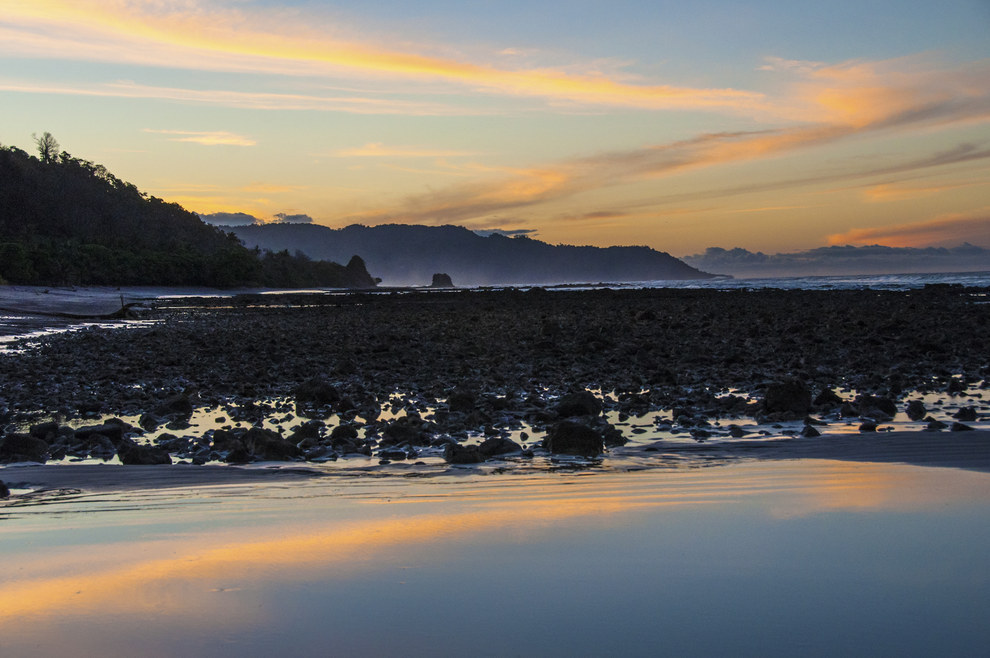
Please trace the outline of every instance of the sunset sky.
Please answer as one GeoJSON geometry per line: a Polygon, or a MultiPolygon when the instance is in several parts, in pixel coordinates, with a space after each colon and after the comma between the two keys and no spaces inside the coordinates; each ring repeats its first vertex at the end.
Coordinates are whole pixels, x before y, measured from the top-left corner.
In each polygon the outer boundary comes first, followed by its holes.
{"type": "Polygon", "coordinates": [[[530,231],[547,242],[598,245],[643,244],[681,256],[715,246],[777,252],[838,244],[908,246],[975,244],[990,247],[990,0],[802,2],[516,0],[452,2],[444,0],[343,2],[235,0],[0,0],[0,143],[34,151],[31,134],[50,131],[70,154],[100,163],[145,191],[200,213],[244,212],[269,221],[278,213],[303,214],[326,226],[393,223],[456,224],[475,229],[530,231]]]}

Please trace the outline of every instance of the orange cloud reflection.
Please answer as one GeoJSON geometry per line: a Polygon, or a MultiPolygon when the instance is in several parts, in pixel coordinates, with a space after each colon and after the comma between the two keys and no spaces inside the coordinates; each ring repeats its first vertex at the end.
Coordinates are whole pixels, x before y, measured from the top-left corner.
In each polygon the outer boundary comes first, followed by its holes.
{"type": "MultiPolygon", "coordinates": [[[[144,611],[218,623],[209,613],[209,593],[244,584],[308,580],[320,574],[346,579],[365,570],[441,559],[447,550],[463,550],[465,540],[494,546],[564,533],[557,541],[567,541],[572,529],[647,524],[670,528],[672,509],[687,506],[701,514],[735,514],[733,507],[743,505],[784,518],[837,510],[910,510],[942,505],[945,501],[983,499],[990,493],[990,477],[982,473],[894,465],[817,461],[806,461],[713,468],[570,477],[544,476],[460,482],[393,483],[337,483],[331,491],[325,481],[298,485],[287,498],[261,495],[249,501],[252,512],[231,520],[222,504],[197,507],[198,514],[214,514],[213,531],[187,531],[157,539],[61,549],[33,547],[29,554],[8,556],[5,580],[0,586],[0,623],[29,616],[80,616],[144,611]],[[354,484],[359,497],[347,493],[354,484]]],[[[186,489],[160,496],[210,498],[210,487],[198,491],[186,489]]],[[[153,515],[147,523],[155,531],[153,515]]]]}

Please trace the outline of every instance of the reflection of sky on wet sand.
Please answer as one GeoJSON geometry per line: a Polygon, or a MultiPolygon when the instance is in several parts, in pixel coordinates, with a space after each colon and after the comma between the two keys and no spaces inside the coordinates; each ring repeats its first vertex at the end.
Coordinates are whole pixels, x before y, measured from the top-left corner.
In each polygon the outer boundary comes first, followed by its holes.
{"type": "MultiPolygon", "coordinates": [[[[109,649],[110,656],[152,640],[163,654],[227,636],[226,652],[261,654],[264,638],[288,628],[297,651],[319,655],[319,638],[329,632],[350,651],[427,653],[436,648],[471,650],[472,624],[505,623],[514,627],[513,644],[503,637],[493,647],[558,650],[590,648],[609,635],[623,653],[645,652],[651,646],[650,624],[678,623],[671,642],[693,624],[703,631],[707,613],[729,626],[748,618],[755,638],[787,619],[793,624],[857,623],[853,609],[868,617],[886,609],[893,615],[926,612],[938,605],[955,615],[953,623],[929,620],[933,637],[966,619],[959,609],[990,605],[990,569],[977,554],[990,535],[990,475],[948,469],[813,461],[625,474],[431,479],[427,481],[315,482],[274,489],[155,491],[156,508],[146,509],[141,494],[122,494],[48,506],[42,515],[27,507],[0,522],[5,576],[0,581],[0,628],[10,647],[42,646],[42,652],[109,649]],[[538,632],[553,623],[568,631],[551,643],[538,632]],[[603,625],[582,645],[573,635],[591,623],[603,625]],[[757,621],[752,610],[776,611],[782,618],[757,621]],[[465,628],[445,628],[454,619],[465,628]]],[[[881,633],[897,620],[889,616],[870,632],[881,633]]]]}

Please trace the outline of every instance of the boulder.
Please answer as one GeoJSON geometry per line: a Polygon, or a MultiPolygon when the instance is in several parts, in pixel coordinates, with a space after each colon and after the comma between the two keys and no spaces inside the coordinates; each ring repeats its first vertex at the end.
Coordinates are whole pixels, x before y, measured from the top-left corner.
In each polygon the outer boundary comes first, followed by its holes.
{"type": "Polygon", "coordinates": [[[393,445],[404,443],[415,445],[430,445],[430,424],[415,415],[408,415],[397,419],[386,425],[382,431],[382,443],[393,445]]]}
{"type": "Polygon", "coordinates": [[[0,499],[5,499],[10,497],[11,493],[9,487],[2,481],[0,481],[0,499]]]}
{"type": "Polygon", "coordinates": [[[958,422],[953,422],[951,426],[950,431],[954,432],[963,431],[973,431],[974,429],[973,427],[969,426],[957,421],[958,422]]]}
{"type": "Polygon", "coordinates": [[[925,418],[927,411],[924,404],[921,400],[910,400],[906,406],[905,411],[908,417],[913,421],[919,421],[925,418]]]}
{"type": "Polygon", "coordinates": [[[49,457],[49,444],[45,441],[27,434],[17,433],[5,434],[0,445],[0,462],[7,462],[28,461],[45,463],[49,457]]]}
{"type": "Polygon", "coordinates": [[[123,438],[124,427],[117,423],[104,423],[104,425],[79,427],[75,431],[75,438],[81,442],[90,443],[93,436],[98,435],[105,437],[115,445],[119,444],[123,438]]]}
{"type": "Polygon", "coordinates": [[[287,441],[298,444],[305,440],[315,440],[320,438],[321,434],[321,430],[325,425],[321,420],[310,420],[295,428],[289,436],[287,441]]]}
{"type": "Polygon", "coordinates": [[[602,403],[594,394],[589,391],[581,391],[566,395],[559,400],[555,408],[558,418],[566,418],[582,416],[596,416],[600,414],[603,407],[602,403]]]}
{"type": "Polygon", "coordinates": [[[452,391],[448,396],[447,401],[448,408],[450,412],[460,412],[469,413],[475,409],[476,403],[476,396],[471,392],[460,389],[452,391]]]}
{"type": "Polygon", "coordinates": [[[888,420],[893,418],[897,412],[897,408],[895,402],[886,397],[867,395],[861,395],[856,400],[860,416],[865,416],[880,420],[888,420]]]}
{"type": "Polygon", "coordinates": [[[763,403],[763,410],[767,413],[787,413],[804,415],[811,409],[812,399],[811,392],[803,381],[797,380],[772,383],[767,388],[763,403]]]}
{"type": "Polygon", "coordinates": [[[498,437],[493,437],[487,439],[478,446],[478,452],[486,459],[496,456],[506,454],[520,452],[522,451],[521,446],[510,439],[498,437]]]}
{"type": "Polygon", "coordinates": [[[816,407],[831,407],[840,405],[844,402],[842,398],[830,388],[825,388],[818,393],[815,397],[812,404],[816,407]]]}
{"type": "Polygon", "coordinates": [[[447,443],[444,448],[443,457],[448,463],[455,464],[471,464],[484,462],[484,458],[480,452],[478,446],[464,446],[454,443],[447,443]]]}
{"type": "Polygon", "coordinates": [[[293,443],[284,439],[276,433],[262,428],[252,427],[240,438],[249,452],[259,459],[267,461],[281,461],[297,459],[303,455],[301,449],[293,443]]]}
{"type": "Polygon", "coordinates": [[[357,439],[359,435],[357,428],[352,425],[342,424],[333,429],[330,434],[331,441],[335,443],[339,441],[352,441],[357,439]]]}
{"type": "Polygon", "coordinates": [[[603,437],[598,431],[585,425],[571,421],[562,421],[551,429],[544,440],[544,447],[552,454],[567,454],[592,457],[602,454],[604,448],[603,437]]]}
{"type": "Polygon", "coordinates": [[[154,415],[169,419],[183,418],[187,419],[192,415],[194,408],[192,402],[188,396],[184,394],[178,394],[167,399],[154,410],[154,415]]]}
{"type": "Polygon", "coordinates": [[[30,426],[29,434],[33,437],[51,442],[57,433],[58,432],[59,426],[57,422],[46,422],[30,426]]]}
{"type": "Polygon", "coordinates": [[[324,378],[320,377],[314,377],[298,385],[294,392],[297,404],[313,404],[319,406],[325,406],[332,405],[340,400],[341,396],[336,386],[324,378]]]}
{"type": "Polygon", "coordinates": [[[173,463],[167,451],[158,447],[139,445],[130,439],[123,439],[117,447],[117,454],[122,464],[129,465],[167,465],[173,463]]]}
{"type": "Polygon", "coordinates": [[[952,417],[960,421],[971,422],[977,420],[977,411],[974,406],[960,408],[952,417]]]}

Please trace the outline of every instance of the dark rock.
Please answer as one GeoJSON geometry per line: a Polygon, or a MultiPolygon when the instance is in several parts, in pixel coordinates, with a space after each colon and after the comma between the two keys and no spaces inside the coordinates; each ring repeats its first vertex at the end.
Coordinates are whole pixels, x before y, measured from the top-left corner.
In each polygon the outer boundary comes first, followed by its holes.
{"type": "Polygon", "coordinates": [[[947,392],[950,394],[958,394],[964,392],[966,389],[966,385],[963,381],[959,379],[953,378],[949,383],[947,387],[947,392]]]}
{"type": "Polygon", "coordinates": [[[544,447],[552,454],[560,453],[591,457],[597,456],[603,452],[604,446],[602,434],[590,427],[571,421],[562,421],[552,428],[544,441],[544,447]]]}
{"type": "Polygon", "coordinates": [[[321,429],[325,426],[323,422],[319,420],[310,420],[296,428],[288,437],[288,441],[298,444],[304,440],[314,440],[319,438],[321,434],[321,429]]]}
{"type": "Polygon", "coordinates": [[[330,434],[331,441],[335,442],[340,441],[351,441],[357,439],[359,435],[357,428],[352,425],[342,424],[333,429],[330,434]]]}
{"type": "Polygon", "coordinates": [[[126,439],[121,441],[117,447],[117,454],[122,464],[129,465],[167,465],[173,463],[167,451],[157,447],[139,445],[130,439],[126,439]]]}
{"type": "Polygon", "coordinates": [[[90,399],[82,401],[77,404],[77,408],[80,414],[84,415],[95,415],[100,413],[103,407],[102,402],[90,399]]]}
{"type": "Polygon", "coordinates": [[[233,432],[229,430],[218,429],[213,432],[212,440],[214,450],[221,452],[227,452],[245,448],[239,437],[233,432]]]}
{"type": "Polygon", "coordinates": [[[435,273],[432,277],[432,281],[430,285],[431,288],[453,288],[454,285],[450,276],[445,273],[435,273]]]}
{"type": "Polygon", "coordinates": [[[977,412],[976,408],[971,406],[972,407],[964,407],[959,409],[952,417],[960,421],[972,422],[977,420],[977,412]]]}
{"type": "Polygon", "coordinates": [[[454,443],[447,443],[444,448],[443,456],[446,462],[453,464],[471,464],[484,462],[484,458],[480,452],[478,446],[464,446],[454,443]]]}
{"type": "Polygon", "coordinates": [[[975,429],[972,427],[964,424],[960,422],[953,422],[951,426],[951,432],[964,431],[972,431],[975,429]]]}
{"type": "Polygon", "coordinates": [[[397,461],[406,460],[408,456],[406,452],[403,450],[395,448],[387,448],[379,451],[378,455],[381,459],[391,461],[397,461]]]}
{"type": "Polygon", "coordinates": [[[923,420],[927,421],[926,429],[930,431],[938,431],[944,429],[949,426],[945,423],[934,418],[930,416],[923,420]]]}
{"type": "Polygon", "coordinates": [[[242,444],[229,451],[224,459],[227,463],[236,464],[244,464],[253,461],[254,457],[243,444],[242,444]]]}
{"type": "Polygon", "coordinates": [[[572,393],[561,398],[555,408],[558,417],[563,418],[582,416],[596,416],[600,414],[603,407],[602,403],[594,394],[589,391],[579,391],[581,392],[572,393]]]}
{"type": "Polygon", "coordinates": [[[522,449],[520,445],[509,439],[498,437],[493,437],[487,439],[478,446],[478,450],[482,457],[486,459],[499,455],[520,452],[522,449]]]}
{"type": "Polygon", "coordinates": [[[152,431],[167,422],[167,420],[161,417],[151,413],[145,413],[140,416],[138,423],[140,427],[147,431],[152,431]]]}
{"type": "Polygon", "coordinates": [[[805,425],[801,431],[801,435],[805,437],[810,438],[817,437],[821,435],[820,431],[811,425],[805,425]]]}
{"type": "Polygon", "coordinates": [[[45,441],[27,434],[17,433],[5,434],[0,445],[0,462],[15,462],[19,461],[46,462],[50,455],[50,445],[45,441]]]}
{"type": "Polygon", "coordinates": [[[319,406],[325,406],[332,405],[340,400],[341,396],[336,386],[324,378],[320,377],[316,377],[299,384],[295,389],[294,393],[297,403],[302,404],[313,404],[319,406]]]}
{"type": "Polygon", "coordinates": [[[740,438],[745,436],[745,432],[742,428],[735,424],[731,424],[728,429],[729,435],[735,438],[740,438]]]}
{"type": "Polygon", "coordinates": [[[301,449],[293,443],[284,439],[276,433],[262,428],[252,427],[240,439],[249,452],[259,459],[266,461],[281,461],[297,459],[303,455],[301,449]]]}
{"type": "Polygon", "coordinates": [[[813,406],[818,407],[829,407],[841,405],[844,401],[840,396],[831,389],[827,388],[819,392],[812,402],[813,406]]]}
{"type": "Polygon", "coordinates": [[[430,424],[415,415],[408,415],[397,419],[385,426],[382,432],[382,443],[393,444],[408,443],[414,445],[430,445],[430,434],[428,430],[430,424]]]}
{"type": "Polygon", "coordinates": [[[624,436],[621,430],[611,424],[607,424],[603,432],[603,440],[605,445],[610,448],[622,446],[628,443],[629,439],[624,436]]]}
{"type": "Polygon", "coordinates": [[[897,408],[895,402],[885,397],[866,395],[862,395],[857,398],[856,403],[859,409],[860,416],[865,416],[880,420],[888,420],[893,418],[897,412],[897,408]]]}
{"type": "Polygon", "coordinates": [[[905,408],[905,411],[910,420],[915,421],[920,421],[926,416],[927,412],[924,403],[920,400],[910,400],[905,408]]]}
{"type": "Polygon", "coordinates": [[[460,412],[469,413],[475,409],[476,403],[476,397],[473,393],[459,389],[452,392],[448,395],[447,404],[450,412],[460,412]]]}
{"type": "Polygon", "coordinates": [[[11,494],[10,490],[6,484],[2,481],[0,481],[0,499],[5,499],[9,498],[11,494]]]}
{"type": "Polygon", "coordinates": [[[169,419],[183,418],[187,419],[192,415],[194,408],[192,402],[188,396],[184,394],[179,394],[167,399],[154,410],[154,414],[161,417],[169,419]]]}
{"type": "Polygon", "coordinates": [[[50,442],[56,434],[59,428],[58,422],[47,422],[31,426],[28,433],[33,437],[50,442]]]}
{"type": "Polygon", "coordinates": [[[859,409],[853,404],[848,402],[844,402],[841,406],[839,412],[842,417],[855,417],[859,415],[859,409]]]}
{"type": "Polygon", "coordinates": [[[112,444],[116,446],[123,438],[123,433],[124,429],[122,425],[115,423],[104,423],[103,425],[95,426],[86,426],[75,429],[75,435],[76,439],[84,442],[90,442],[92,436],[97,435],[103,436],[110,440],[112,444]]]}
{"type": "Polygon", "coordinates": [[[763,408],[766,413],[785,413],[805,415],[811,408],[812,398],[811,393],[807,386],[801,380],[791,380],[784,382],[778,382],[769,385],[764,397],[763,408]]]}
{"type": "Polygon", "coordinates": [[[878,423],[871,421],[864,421],[859,427],[859,432],[876,432],[878,427],[878,423]]]}

